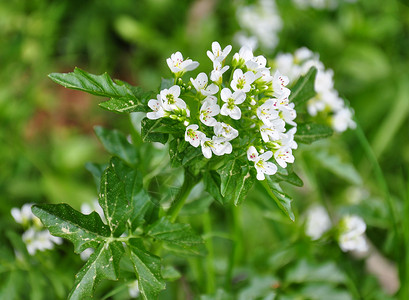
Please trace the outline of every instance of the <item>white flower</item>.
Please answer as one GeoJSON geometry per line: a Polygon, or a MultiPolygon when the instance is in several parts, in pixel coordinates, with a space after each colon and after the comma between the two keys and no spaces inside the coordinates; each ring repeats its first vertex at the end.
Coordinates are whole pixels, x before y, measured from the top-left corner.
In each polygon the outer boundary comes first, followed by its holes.
{"type": "Polygon", "coordinates": [[[283,120],[279,119],[275,119],[270,122],[270,126],[268,126],[264,125],[260,127],[260,131],[262,138],[264,142],[274,141],[280,139],[281,135],[279,134],[285,132],[285,123],[283,120]]]}
{"type": "Polygon", "coordinates": [[[165,89],[160,92],[160,97],[162,101],[162,106],[165,111],[170,111],[181,110],[179,109],[185,110],[186,108],[186,104],[183,100],[179,98],[180,94],[180,88],[178,85],[174,85],[168,89],[165,89]]]}
{"type": "Polygon", "coordinates": [[[368,247],[364,234],[366,230],[366,225],[362,218],[355,215],[347,215],[341,219],[340,224],[340,234],[338,238],[339,244],[343,252],[351,251],[366,252],[368,249],[368,247]]]}
{"type": "Polygon", "coordinates": [[[292,154],[292,150],[290,147],[286,146],[283,146],[274,152],[274,157],[276,161],[282,168],[286,168],[287,167],[287,163],[293,163],[294,161],[294,157],[292,154]]]}
{"type": "Polygon", "coordinates": [[[353,129],[356,127],[356,123],[353,121],[352,116],[353,118],[353,113],[350,109],[346,108],[343,108],[335,113],[332,118],[332,126],[335,131],[340,132],[346,131],[348,127],[353,129]]]}
{"type": "Polygon", "coordinates": [[[232,89],[235,91],[241,91],[246,93],[250,91],[251,87],[251,85],[255,80],[256,79],[254,73],[250,71],[245,72],[243,75],[243,71],[240,69],[236,69],[233,74],[233,78],[231,84],[232,89]]]}
{"type": "Polygon", "coordinates": [[[205,134],[202,132],[198,130],[196,130],[200,127],[196,124],[192,124],[187,127],[185,133],[185,141],[189,142],[192,146],[197,147],[200,145],[200,141],[205,137],[205,134]]]}
{"type": "Polygon", "coordinates": [[[232,151],[232,145],[227,141],[225,139],[214,136],[212,139],[205,137],[201,140],[202,153],[208,159],[212,157],[212,153],[219,156],[222,155],[226,154],[230,154],[232,151]]]}
{"type": "Polygon", "coordinates": [[[265,178],[265,174],[270,175],[274,175],[277,171],[277,167],[274,163],[268,162],[267,162],[273,155],[272,151],[268,151],[260,155],[260,157],[258,153],[254,146],[250,146],[247,152],[247,156],[250,161],[254,161],[254,165],[256,169],[257,173],[257,179],[260,180],[264,180],[265,178]]]}
{"type": "Polygon", "coordinates": [[[291,91],[285,86],[289,83],[289,80],[287,76],[283,76],[277,69],[273,77],[273,82],[274,96],[279,99],[286,98],[290,95],[291,91]]]}
{"type": "Polygon", "coordinates": [[[207,55],[212,61],[213,62],[217,61],[222,62],[227,56],[230,52],[232,48],[232,46],[230,45],[226,46],[222,51],[220,44],[216,41],[212,43],[212,53],[211,51],[207,51],[207,55]]]}
{"type": "Polygon", "coordinates": [[[276,100],[272,99],[269,99],[263,104],[257,108],[257,115],[260,120],[262,120],[265,125],[269,127],[272,126],[272,121],[278,118],[279,118],[279,112],[277,109],[276,104],[276,100]]]}
{"type": "Polygon", "coordinates": [[[241,111],[239,107],[237,105],[241,104],[245,101],[246,97],[245,93],[241,91],[237,91],[233,93],[231,91],[229,88],[224,88],[221,92],[221,98],[224,103],[225,101],[225,103],[222,107],[220,112],[222,115],[229,116],[235,120],[239,120],[241,117],[241,111]]]}
{"type": "Polygon", "coordinates": [[[306,233],[312,240],[316,240],[320,238],[323,234],[331,228],[331,223],[330,219],[326,210],[323,206],[314,206],[307,211],[306,228],[305,227],[306,233]]]}
{"type": "Polygon", "coordinates": [[[281,137],[281,142],[284,147],[288,147],[292,149],[297,149],[298,147],[297,141],[296,143],[294,139],[294,138],[297,128],[298,127],[293,127],[284,134],[281,137]]]}
{"type": "Polygon", "coordinates": [[[215,97],[209,96],[204,101],[201,107],[200,112],[200,118],[201,122],[208,126],[214,126],[217,122],[217,120],[213,117],[219,114],[220,110],[220,108],[215,97]]]}
{"type": "Polygon", "coordinates": [[[216,136],[217,137],[222,138],[227,141],[229,141],[235,139],[239,134],[239,132],[231,126],[222,122],[218,123],[214,126],[214,133],[216,136]]]}
{"type": "Polygon", "coordinates": [[[202,72],[203,73],[198,74],[197,78],[195,79],[192,78],[190,79],[197,92],[198,92],[205,96],[208,96],[216,94],[219,90],[218,86],[214,84],[207,85],[208,83],[208,78],[206,74],[202,72]]]}
{"type": "Polygon", "coordinates": [[[190,59],[184,60],[182,55],[179,51],[175,53],[170,56],[172,57],[167,59],[167,63],[171,71],[178,76],[179,76],[183,75],[186,71],[190,71],[196,69],[199,65],[199,63],[190,59]]]}
{"type": "Polygon", "coordinates": [[[24,234],[23,232],[22,239],[26,245],[28,251],[30,255],[34,255],[37,250],[42,251],[49,249],[53,249],[54,243],[59,244],[63,243],[61,238],[52,236],[48,231],[49,230],[38,231],[33,228],[29,228],[24,234]]]}
{"type": "Polygon", "coordinates": [[[33,204],[31,203],[27,203],[23,205],[21,209],[16,208],[12,208],[11,210],[11,214],[17,223],[25,225],[35,218],[37,219],[37,217],[32,213],[31,208],[33,204]]]}
{"type": "Polygon", "coordinates": [[[217,61],[216,60],[213,64],[213,70],[211,71],[210,78],[213,82],[215,82],[220,85],[222,82],[222,76],[229,68],[229,66],[225,66],[223,67],[221,62],[217,61]]]}
{"type": "Polygon", "coordinates": [[[296,117],[296,111],[294,108],[294,103],[290,103],[286,105],[278,105],[277,107],[279,110],[279,114],[280,118],[284,120],[287,124],[294,126],[298,125],[293,121],[296,117]]]}
{"type": "Polygon", "coordinates": [[[132,298],[137,298],[139,296],[140,292],[139,287],[138,280],[136,280],[128,284],[128,288],[129,296],[132,298]]]}
{"type": "Polygon", "coordinates": [[[157,96],[157,99],[150,99],[148,103],[148,106],[153,110],[152,112],[148,112],[146,116],[150,119],[157,119],[161,118],[165,116],[165,112],[162,106],[162,101],[159,93],[157,96]]]}
{"type": "Polygon", "coordinates": [[[247,46],[243,46],[239,51],[239,52],[234,54],[233,59],[233,65],[242,63],[244,64],[252,58],[253,58],[254,55],[253,54],[252,49],[247,46]]]}

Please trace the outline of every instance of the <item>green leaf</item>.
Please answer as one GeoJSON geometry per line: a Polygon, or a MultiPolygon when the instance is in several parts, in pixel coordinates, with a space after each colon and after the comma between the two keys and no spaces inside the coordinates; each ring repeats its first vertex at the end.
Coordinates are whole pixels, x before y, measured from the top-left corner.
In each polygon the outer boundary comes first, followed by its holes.
{"type": "Polygon", "coordinates": [[[174,79],[172,78],[162,78],[160,88],[160,90],[167,89],[168,89],[174,85],[174,79]]]}
{"type": "Polygon", "coordinates": [[[181,273],[176,269],[172,266],[167,266],[163,268],[161,273],[162,273],[163,278],[167,281],[173,281],[177,280],[182,277],[181,273]]]}
{"type": "Polygon", "coordinates": [[[165,289],[165,284],[161,274],[161,265],[160,258],[146,251],[143,245],[142,240],[138,239],[130,239],[130,257],[134,267],[136,273],[138,278],[139,288],[143,299],[147,300],[151,300],[156,299],[161,290],[165,289]]]}
{"type": "Polygon", "coordinates": [[[301,124],[298,124],[297,129],[297,131],[294,137],[295,141],[306,144],[310,144],[315,141],[329,137],[333,134],[333,130],[329,127],[325,125],[321,124],[311,123],[305,123],[301,124]]]}
{"type": "Polygon", "coordinates": [[[328,282],[336,284],[346,283],[346,278],[344,274],[333,262],[328,262],[324,264],[314,264],[309,262],[305,260],[301,260],[291,269],[287,272],[286,281],[290,283],[316,282],[328,282]]]}
{"type": "Polygon", "coordinates": [[[114,82],[107,73],[100,75],[94,75],[86,72],[76,67],[72,73],[53,73],[48,76],[55,82],[67,88],[83,91],[94,95],[113,98],[105,103],[101,104],[102,107],[112,111],[121,112],[146,111],[146,100],[142,91],[140,88],[134,87],[127,83],[118,80],[114,82]]]}
{"type": "Polygon", "coordinates": [[[204,173],[203,182],[204,180],[205,189],[213,198],[222,204],[224,204],[224,198],[221,193],[220,188],[221,184],[221,180],[220,176],[217,172],[210,170],[209,171],[204,173]]]}
{"type": "Polygon", "coordinates": [[[149,118],[145,118],[141,121],[141,125],[142,129],[141,132],[142,140],[145,142],[161,142],[159,143],[165,144],[169,138],[169,134],[165,133],[155,132],[155,128],[162,126],[161,119],[153,120],[147,119],[149,118]]]}
{"type": "Polygon", "coordinates": [[[246,196],[248,192],[251,188],[255,182],[254,178],[254,174],[252,175],[248,166],[247,163],[235,158],[236,159],[229,160],[224,166],[217,170],[220,176],[221,180],[220,190],[221,194],[224,198],[224,203],[228,203],[232,202],[236,205],[240,204],[246,196]]]}
{"type": "Polygon", "coordinates": [[[317,72],[317,68],[313,67],[309,69],[309,70],[305,75],[300,77],[291,89],[291,93],[289,97],[289,100],[295,104],[296,106],[301,104],[307,101],[316,95],[315,89],[314,87],[315,79],[317,72]]]}
{"type": "Polygon", "coordinates": [[[266,180],[261,181],[261,183],[266,190],[267,192],[275,202],[280,209],[293,221],[295,221],[295,217],[293,212],[291,206],[292,199],[287,195],[283,192],[279,184],[273,181],[270,177],[266,176],[266,180]]]}
{"type": "Polygon", "coordinates": [[[125,135],[121,132],[117,130],[111,130],[105,129],[100,126],[95,126],[94,130],[97,136],[108,152],[113,155],[117,156],[126,162],[131,165],[136,165],[138,162],[138,158],[136,149],[133,145],[129,143],[125,135]]]}
{"type": "Polygon", "coordinates": [[[88,162],[89,163],[86,163],[85,167],[92,175],[94,179],[95,184],[97,188],[97,191],[99,194],[100,188],[101,177],[103,173],[107,166],[107,164],[100,164],[88,162]]]}
{"type": "Polygon", "coordinates": [[[288,168],[283,168],[279,166],[278,167],[277,173],[269,177],[273,180],[277,182],[284,181],[289,183],[298,187],[302,187],[303,186],[303,182],[299,176],[295,173],[293,172],[291,164],[286,167],[288,168]]]}
{"type": "Polygon", "coordinates": [[[119,273],[119,263],[124,251],[124,249],[121,242],[115,241],[102,244],[98,247],[81,270],[76,275],[74,285],[75,285],[69,296],[69,299],[87,299],[92,298],[96,286],[102,279],[117,280],[119,273]]]}
{"type": "Polygon", "coordinates": [[[142,176],[138,171],[127,166],[123,161],[116,157],[113,157],[110,162],[101,179],[101,190],[99,196],[99,202],[103,210],[109,226],[114,236],[120,236],[124,231],[127,222],[133,211],[132,220],[140,224],[142,220],[143,214],[147,210],[150,200],[147,194],[142,188],[142,176]],[[137,209],[140,211],[135,211],[137,209]]]}
{"type": "Polygon", "coordinates": [[[146,234],[153,238],[164,242],[167,247],[172,250],[181,254],[192,255],[204,255],[205,253],[204,242],[202,238],[193,232],[193,230],[189,224],[171,223],[169,218],[163,216],[162,218],[150,226],[146,234]]]}
{"type": "Polygon", "coordinates": [[[42,204],[40,205],[34,205],[32,208],[33,213],[38,217],[50,232],[52,235],[61,237],[70,240],[74,245],[74,251],[78,254],[88,248],[96,248],[110,236],[110,231],[108,226],[103,223],[99,215],[95,212],[93,212],[89,215],[85,215],[75,210],[67,204],[42,204]]]}

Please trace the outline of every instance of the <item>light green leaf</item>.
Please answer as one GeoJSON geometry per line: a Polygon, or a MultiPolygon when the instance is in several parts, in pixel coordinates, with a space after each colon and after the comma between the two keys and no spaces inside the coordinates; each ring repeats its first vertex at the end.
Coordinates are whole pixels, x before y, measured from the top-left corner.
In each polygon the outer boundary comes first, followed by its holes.
{"type": "Polygon", "coordinates": [[[136,165],[138,161],[137,153],[136,149],[133,145],[129,143],[125,135],[121,132],[117,130],[111,130],[105,129],[100,126],[95,126],[94,130],[97,136],[108,152],[113,155],[117,156],[126,162],[131,165],[136,165]]]}
{"type": "Polygon", "coordinates": [[[88,162],[89,163],[86,163],[85,167],[92,175],[94,179],[95,184],[97,188],[97,191],[99,194],[100,188],[101,177],[103,173],[107,166],[107,164],[100,164],[88,162]]]}
{"type": "Polygon", "coordinates": [[[162,269],[162,275],[165,280],[169,281],[173,281],[178,280],[182,276],[180,272],[172,266],[167,266],[162,269]]]}
{"type": "Polygon", "coordinates": [[[115,241],[102,244],[98,247],[81,270],[76,275],[74,285],[75,285],[69,296],[69,299],[87,299],[92,298],[96,285],[103,279],[114,280],[118,280],[119,270],[119,263],[124,251],[124,249],[121,242],[115,241]]]}
{"type": "Polygon", "coordinates": [[[295,221],[295,217],[293,212],[291,206],[292,199],[287,195],[283,192],[279,184],[275,182],[270,178],[266,176],[266,180],[261,181],[261,183],[266,190],[267,192],[275,202],[280,209],[293,221],[295,221]]]}
{"type": "Polygon", "coordinates": [[[101,244],[103,244],[106,238],[110,236],[110,232],[109,227],[104,224],[98,214],[94,212],[89,215],[84,215],[74,209],[66,204],[42,204],[40,205],[34,205],[32,209],[33,213],[38,217],[51,233],[53,235],[68,239],[74,244],[74,251],[79,254],[84,250],[88,248],[96,248],[101,244]]]}
{"type": "Polygon", "coordinates": [[[329,137],[333,134],[333,130],[329,127],[325,125],[321,124],[311,123],[306,123],[302,124],[298,124],[297,129],[297,131],[294,137],[295,141],[306,144],[310,144],[315,141],[329,137]]]}
{"type": "Polygon", "coordinates": [[[292,170],[292,166],[288,164],[287,168],[283,168],[279,166],[278,167],[277,173],[269,177],[273,180],[277,182],[284,181],[289,183],[298,187],[302,187],[303,186],[303,182],[299,176],[292,170]]]}
{"type": "Polygon", "coordinates": [[[193,255],[204,255],[205,251],[203,239],[199,236],[193,232],[193,230],[189,224],[173,223],[170,222],[169,218],[163,217],[157,221],[148,228],[147,235],[153,238],[164,242],[169,249],[182,254],[193,255]]]}
{"type": "Polygon", "coordinates": [[[161,274],[161,265],[160,258],[146,251],[143,245],[142,240],[138,239],[130,239],[130,254],[133,265],[138,278],[139,288],[143,299],[147,300],[151,300],[156,299],[161,290],[165,289],[165,284],[161,274]]]}
{"type": "Polygon", "coordinates": [[[300,77],[295,84],[291,89],[291,93],[289,97],[289,100],[294,103],[295,103],[296,106],[301,104],[307,101],[316,95],[315,89],[314,86],[317,69],[313,67],[305,74],[305,75],[300,77]]]}

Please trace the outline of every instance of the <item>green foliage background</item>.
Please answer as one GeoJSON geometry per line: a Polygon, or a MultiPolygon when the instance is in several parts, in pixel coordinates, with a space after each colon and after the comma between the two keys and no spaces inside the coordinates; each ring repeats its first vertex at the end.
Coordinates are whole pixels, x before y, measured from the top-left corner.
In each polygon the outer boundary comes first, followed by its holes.
{"type": "MultiPolygon", "coordinates": [[[[342,3],[335,11],[297,10],[290,1],[278,0],[277,4],[284,23],[277,49],[281,52],[292,52],[303,45],[318,53],[325,66],[334,70],[336,87],[354,109],[360,128],[299,150],[295,165],[305,183],[304,188],[291,189],[296,222],[291,224],[274,204],[268,201],[258,185],[237,211],[210,202],[207,195],[197,201],[194,193],[183,211],[180,220],[192,224],[198,233],[203,233],[202,224],[212,224],[211,235],[204,238],[214,244],[214,253],[203,263],[197,258],[182,259],[171,256],[163,258],[166,265],[176,264],[183,278],[168,285],[162,299],[182,299],[207,293],[202,299],[226,299],[227,292],[217,289],[230,263],[239,266],[231,276],[237,280],[236,285],[224,287],[243,299],[254,299],[276,294],[278,289],[281,299],[292,299],[298,295],[302,299],[359,299],[387,299],[376,279],[365,271],[364,262],[341,252],[334,241],[329,239],[323,243],[312,243],[303,235],[302,214],[310,204],[322,201],[335,217],[341,211],[361,214],[368,225],[367,235],[377,249],[400,267],[401,299],[408,297],[409,277],[403,270],[409,269],[408,191],[409,133],[409,7],[406,1],[359,0],[355,3],[342,3]],[[241,230],[226,229],[225,219],[240,225],[241,230]],[[204,278],[204,270],[211,268],[216,276],[212,279],[204,278]],[[242,242],[241,247],[231,242],[231,237],[242,242]],[[362,191],[356,200],[353,191],[362,191]],[[232,252],[230,262],[224,258],[232,252]]],[[[28,203],[68,203],[78,210],[83,202],[91,202],[97,195],[92,176],[85,169],[86,162],[107,163],[110,157],[92,130],[96,124],[111,129],[117,128],[137,139],[138,117],[128,118],[99,109],[95,98],[76,91],[71,91],[55,85],[47,77],[48,73],[73,71],[75,65],[96,74],[107,72],[113,77],[141,86],[146,90],[158,90],[161,78],[169,74],[165,59],[178,49],[186,56],[202,63],[197,72],[209,70],[210,64],[205,53],[215,39],[223,45],[230,44],[238,26],[235,16],[235,3],[231,1],[144,0],[136,1],[81,1],[13,0],[0,2],[0,167],[0,299],[64,299],[74,283],[74,275],[83,264],[67,241],[55,251],[41,252],[34,257],[28,255],[20,237],[22,230],[11,217],[10,209],[28,203]],[[23,253],[23,259],[16,260],[13,248],[23,253]]],[[[168,202],[181,184],[181,171],[160,164],[168,154],[140,141],[137,155],[146,158],[140,167],[147,169],[158,184],[151,186],[159,201],[168,202]]],[[[102,298],[120,285],[102,282],[95,297],[102,298]]],[[[120,288],[114,299],[127,299],[127,291],[120,288]]],[[[277,51],[263,54],[273,59],[277,51]]]]}

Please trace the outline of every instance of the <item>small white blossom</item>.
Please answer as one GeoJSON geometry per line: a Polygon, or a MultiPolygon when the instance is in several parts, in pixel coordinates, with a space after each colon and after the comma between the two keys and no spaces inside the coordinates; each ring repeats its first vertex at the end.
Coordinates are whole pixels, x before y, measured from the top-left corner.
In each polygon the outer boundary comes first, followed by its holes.
{"type": "Polygon", "coordinates": [[[217,62],[215,61],[221,62],[225,59],[232,49],[232,46],[230,45],[226,46],[222,51],[220,44],[216,41],[212,43],[212,51],[207,51],[207,55],[211,60],[213,62],[217,62]]]}
{"type": "Polygon", "coordinates": [[[326,210],[323,206],[314,206],[307,211],[306,228],[305,227],[306,233],[313,240],[317,240],[327,231],[331,228],[331,223],[330,219],[326,210]]]}
{"type": "Polygon", "coordinates": [[[279,114],[280,118],[284,120],[287,124],[289,124],[293,126],[296,126],[296,123],[293,121],[296,117],[296,111],[294,108],[294,103],[290,103],[287,105],[278,105],[277,107],[279,110],[279,114]]]}
{"type": "Polygon", "coordinates": [[[241,117],[241,111],[239,107],[237,105],[241,104],[245,101],[246,97],[245,93],[241,91],[237,91],[233,93],[231,91],[229,88],[224,88],[221,92],[221,98],[224,103],[225,101],[225,103],[222,107],[220,112],[222,115],[229,116],[235,120],[239,120],[241,117]]]}
{"type": "Polygon", "coordinates": [[[129,296],[132,298],[137,298],[139,296],[140,292],[139,287],[138,280],[136,280],[128,284],[128,288],[129,296]]]}
{"type": "Polygon", "coordinates": [[[200,145],[200,141],[205,137],[205,134],[202,132],[198,130],[196,130],[200,127],[196,124],[192,124],[187,127],[185,133],[185,141],[189,142],[192,146],[197,147],[200,145]]]}
{"type": "Polygon", "coordinates": [[[22,234],[22,239],[26,245],[28,253],[31,255],[35,254],[37,250],[42,251],[49,249],[50,250],[54,248],[54,243],[58,244],[62,244],[62,239],[58,237],[55,237],[50,234],[48,230],[39,231],[32,228],[30,228],[22,234]]]}
{"type": "Polygon", "coordinates": [[[264,142],[274,141],[280,139],[281,135],[279,134],[285,132],[285,122],[281,119],[275,119],[270,122],[270,126],[263,125],[260,127],[260,131],[262,138],[264,142]]]}
{"type": "Polygon", "coordinates": [[[182,55],[179,51],[171,55],[171,57],[167,59],[167,63],[171,71],[178,76],[179,76],[183,75],[186,71],[190,71],[196,69],[199,65],[199,63],[190,59],[184,60],[182,55]]]}
{"type": "Polygon", "coordinates": [[[233,65],[238,64],[244,64],[248,61],[254,57],[252,50],[252,49],[247,46],[243,46],[239,51],[239,52],[234,54],[233,59],[233,65]]]}
{"type": "Polygon", "coordinates": [[[349,251],[366,252],[369,248],[365,238],[364,234],[366,230],[366,225],[362,218],[355,215],[347,215],[341,219],[340,224],[340,234],[338,238],[339,243],[340,247],[344,252],[349,251]]]}
{"type": "Polygon", "coordinates": [[[150,119],[157,119],[161,118],[165,116],[165,112],[162,106],[162,101],[160,96],[158,93],[157,98],[158,99],[150,99],[148,103],[148,106],[153,110],[152,112],[148,112],[146,116],[150,119]]]}
{"type": "Polygon", "coordinates": [[[274,152],[274,157],[276,161],[282,168],[286,168],[287,167],[287,163],[293,163],[294,161],[294,157],[292,154],[292,150],[291,148],[287,146],[283,146],[274,152]]]}
{"type": "Polygon", "coordinates": [[[281,73],[277,70],[274,75],[273,78],[273,82],[274,96],[279,99],[286,98],[290,95],[291,91],[285,86],[289,83],[289,78],[286,76],[281,75],[281,73]]]}
{"type": "Polygon", "coordinates": [[[198,92],[205,96],[208,96],[216,94],[219,90],[219,88],[217,85],[213,84],[208,85],[208,78],[206,74],[202,72],[203,73],[198,74],[197,78],[195,79],[192,78],[190,79],[193,85],[197,92],[198,92]]]}
{"type": "Polygon", "coordinates": [[[225,139],[227,141],[229,141],[235,139],[239,134],[239,132],[231,126],[222,122],[218,123],[214,126],[214,133],[216,136],[217,137],[225,139]]]}
{"type": "Polygon", "coordinates": [[[352,120],[353,113],[350,109],[346,108],[343,108],[335,113],[332,118],[332,126],[334,130],[338,132],[342,132],[350,128],[354,129],[356,127],[356,123],[352,120]]]}
{"type": "Polygon", "coordinates": [[[220,110],[220,108],[215,97],[209,96],[204,101],[201,107],[200,111],[200,115],[199,117],[202,123],[208,126],[214,126],[217,122],[217,120],[213,117],[219,114],[220,110]]]}
{"type": "Polygon", "coordinates": [[[233,74],[233,78],[231,84],[232,89],[235,91],[241,91],[246,93],[250,91],[251,87],[251,85],[255,80],[256,79],[254,73],[250,71],[245,72],[243,75],[243,71],[240,69],[236,69],[233,74]]]}
{"type": "Polygon", "coordinates": [[[201,140],[202,153],[208,159],[212,157],[212,153],[219,156],[222,155],[226,154],[230,154],[232,151],[232,145],[227,141],[225,139],[214,136],[212,139],[205,137],[201,140]]]}
{"type": "Polygon", "coordinates": [[[213,69],[211,72],[210,79],[214,82],[215,82],[220,85],[222,82],[222,77],[225,72],[229,69],[229,66],[225,66],[223,67],[221,62],[217,61],[216,60],[213,64],[213,69]]]}
{"type": "Polygon", "coordinates": [[[178,85],[174,85],[168,89],[165,89],[160,92],[160,97],[162,101],[162,106],[165,111],[186,110],[186,104],[183,100],[179,98],[180,94],[181,91],[179,86],[178,85]]]}
{"type": "Polygon", "coordinates": [[[247,154],[248,160],[253,161],[257,172],[257,179],[260,180],[264,180],[265,178],[265,174],[270,175],[274,175],[277,171],[277,166],[273,163],[267,161],[273,156],[273,154],[270,150],[260,155],[260,157],[258,153],[254,146],[250,146],[248,149],[247,154]]]}
{"type": "MultiPolygon", "coordinates": [[[[24,225],[28,225],[28,223],[34,219],[38,219],[33,213],[32,214],[31,208],[33,204],[31,203],[27,203],[23,205],[21,209],[15,208],[11,208],[11,213],[15,221],[20,224],[24,225]]],[[[38,222],[40,224],[42,223],[38,220],[37,224],[38,222]]]]}
{"type": "Polygon", "coordinates": [[[277,109],[276,104],[276,100],[272,99],[269,99],[263,104],[257,108],[257,115],[260,120],[262,120],[265,125],[269,127],[272,126],[272,121],[278,118],[279,118],[279,112],[277,109]]]}

